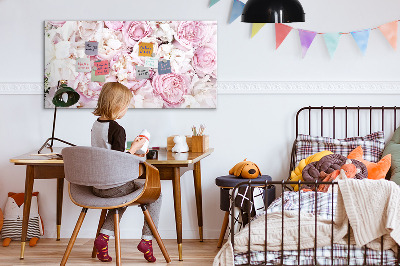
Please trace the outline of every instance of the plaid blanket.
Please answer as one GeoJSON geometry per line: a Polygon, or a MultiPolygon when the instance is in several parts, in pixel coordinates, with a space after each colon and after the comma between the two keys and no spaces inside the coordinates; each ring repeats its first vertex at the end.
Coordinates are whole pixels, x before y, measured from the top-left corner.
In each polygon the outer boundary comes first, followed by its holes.
{"type": "MultiPolygon", "coordinates": [[[[317,265],[366,265],[381,265],[381,259],[383,259],[383,265],[395,265],[396,259],[394,252],[391,250],[386,250],[382,253],[383,257],[381,258],[381,252],[362,247],[358,247],[354,245],[350,245],[350,264],[347,263],[349,253],[348,253],[348,245],[333,244],[333,264],[332,261],[332,247],[328,246],[316,249],[317,265]]],[[[276,199],[269,207],[267,211],[267,215],[274,212],[282,211],[282,202],[284,210],[299,210],[302,212],[312,213],[327,219],[332,219],[332,213],[335,214],[336,202],[336,194],[317,192],[317,198],[315,192],[291,192],[284,192],[284,195],[276,199]]],[[[297,250],[287,251],[286,249],[283,253],[283,265],[298,265],[298,259],[300,259],[300,265],[314,265],[314,249],[301,250],[299,256],[297,250]]],[[[267,251],[267,253],[263,252],[250,252],[250,265],[265,264],[265,254],[267,258],[266,265],[281,265],[281,251],[267,251]]],[[[248,265],[248,253],[235,254],[235,265],[248,265]]],[[[265,215],[265,212],[254,217],[255,220],[261,215],[265,215]]]]}

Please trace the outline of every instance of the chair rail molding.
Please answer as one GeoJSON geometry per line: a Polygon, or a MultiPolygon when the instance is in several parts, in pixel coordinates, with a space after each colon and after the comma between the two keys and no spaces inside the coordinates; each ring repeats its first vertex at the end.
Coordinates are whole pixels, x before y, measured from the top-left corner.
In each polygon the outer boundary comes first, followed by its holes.
{"type": "MultiPolygon", "coordinates": [[[[218,81],[218,94],[222,95],[227,94],[312,94],[400,94],[400,81],[255,81],[218,81]]],[[[0,83],[0,94],[4,95],[25,94],[30,95],[43,94],[43,83],[0,83]]]]}

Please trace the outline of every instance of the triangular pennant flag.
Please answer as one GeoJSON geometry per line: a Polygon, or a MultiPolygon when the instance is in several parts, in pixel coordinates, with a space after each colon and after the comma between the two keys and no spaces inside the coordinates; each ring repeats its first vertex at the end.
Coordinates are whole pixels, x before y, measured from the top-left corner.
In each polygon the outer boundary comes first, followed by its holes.
{"type": "Polygon", "coordinates": [[[242,2],[238,0],[233,0],[232,10],[231,11],[231,15],[229,21],[229,23],[231,23],[241,15],[245,4],[242,2]]]}
{"type": "Polygon", "coordinates": [[[251,38],[253,38],[258,32],[266,23],[252,23],[252,31],[251,38]]]}
{"type": "Polygon", "coordinates": [[[301,41],[302,51],[302,57],[304,58],[307,52],[315,37],[317,33],[317,32],[310,31],[299,29],[300,43],[301,41]]]}
{"type": "Polygon", "coordinates": [[[378,27],[383,34],[386,38],[393,48],[395,51],[397,47],[397,37],[398,25],[398,21],[392,21],[394,22],[387,23],[378,27]]]}
{"type": "Polygon", "coordinates": [[[293,28],[284,24],[279,23],[275,23],[276,41],[276,49],[278,49],[278,48],[290,32],[292,29],[293,28]]]}
{"type": "Polygon", "coordinates": [[[211,7],[215,4],[221,0],[210,0],[209,7],[211,7]]]}
{"type": "Polygon", "coordinates": [[[325,33],[323,35],[327,48],[331,58],[333,57],[335,51],[336,51],[341,35],[340,33],[325,33]]]}
{"type": "Polygon", "coordinates": [[[369,37],[370,33],[370,29],[365,29],[367,30],[357,31],[351,32],[352,35],[363,55],[364,55],[366,51],[368,44],[369,37]]]}

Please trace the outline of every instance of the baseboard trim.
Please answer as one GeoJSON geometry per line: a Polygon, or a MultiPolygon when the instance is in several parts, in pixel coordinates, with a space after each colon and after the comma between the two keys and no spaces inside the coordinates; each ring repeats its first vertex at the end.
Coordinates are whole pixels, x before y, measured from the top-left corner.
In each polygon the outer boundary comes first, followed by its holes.
{"type": "MultiPolygon", "coordinates": [[[[321,82],[317,81],[267,81],[259,82],[227,81],[220,81],[218,84],[218,95],[243,94],[391,94],[393,95],[400,94],[400,81],[325,81],[321,82]]],[[[0,95],[32,95],[43,94],[43,83],[0,83],[0,95]]]]}

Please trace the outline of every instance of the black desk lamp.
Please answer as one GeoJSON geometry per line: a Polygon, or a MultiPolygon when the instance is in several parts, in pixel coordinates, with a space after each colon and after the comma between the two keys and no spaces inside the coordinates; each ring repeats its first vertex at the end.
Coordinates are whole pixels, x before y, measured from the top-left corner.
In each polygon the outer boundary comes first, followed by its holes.
{"type": "Polygon", "coordinates": [[[52,136],[45,141],[45,142],[40,149],[39,148],[38,154],[40,154],[42,150],[46,147],[50,148],[53,153],[53,141],[56,140],[69,145],[71,146],[75,146],[75,145],[66,141],[54,137],[56,118],[57,107],[68,107],[73,105],[79,101],[80,96],[75,90],[71,88],[66,85],[67,81],[65,80],[60,80],[58,83],[57,90],[52,100],[52,102],[55,106],[54,111],[53,123],[52,136]],[[51,141],[50,145],[49,141],[51,141]]]}
{"type": "Polygon", "coordinates": [[[241,21],[249,23],[280,23],[301,22],[305,22],[305,16],[303,8],[301,4],[298,0],[249,0],[245,5],[242,14],[241,21]]]}

